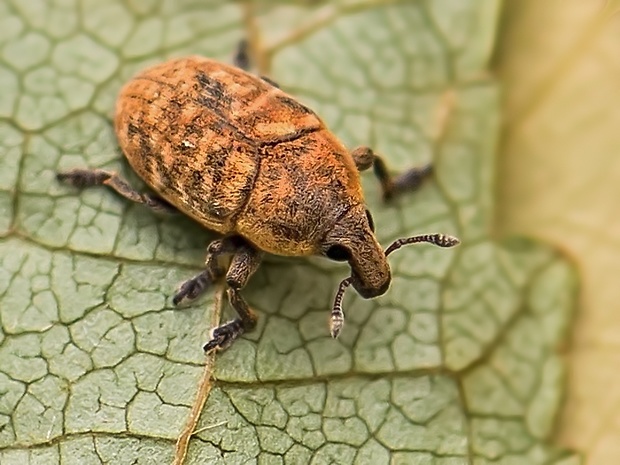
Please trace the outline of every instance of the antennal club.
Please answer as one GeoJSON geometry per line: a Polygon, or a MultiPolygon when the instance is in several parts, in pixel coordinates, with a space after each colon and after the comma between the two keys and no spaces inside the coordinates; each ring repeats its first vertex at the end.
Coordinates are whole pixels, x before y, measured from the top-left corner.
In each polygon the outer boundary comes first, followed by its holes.
{"type": "Polygon", "coordinates": [[[330,324],[330,331],[333,338],[337,338],[341,332],[344,322],[344,314],[342,308],[342,302],[344,294],[347,288],[351,285],[352,278],[350,277],[343,280],[339,285],[338,290],[335,297],[334,302],[331,313],[330,324]]]}
{"type": "MultiPolygon", "coordinates": [[[[418,243],[429,243],[440,247],[447,248],[455,246],[459,244],[460,240],[453,236],[438,234],[424,234],[406,238],[402,238],[395,241],[384,251],[386,257],[391,253],[406,245],[418,243]]],[[[348,277],[340,282],[334,301],[332,308],[330,320],[330,331],[333,338],[337,338],[342,330],[344,323],[344,314],[342,308],[342,302],[346,289],[352,284],[352,277],[348,277]]]]}

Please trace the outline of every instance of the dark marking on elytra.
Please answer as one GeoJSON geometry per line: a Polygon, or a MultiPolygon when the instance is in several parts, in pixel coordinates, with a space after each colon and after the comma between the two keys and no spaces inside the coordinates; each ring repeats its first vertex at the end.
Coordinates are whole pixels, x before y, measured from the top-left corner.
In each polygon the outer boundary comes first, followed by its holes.
{"type": "Polygon", "coordinates": [[[141,95],[137,95],[133,94],[135,95],[127,95],[127,98],[144,102],[149,105],[149,106],[153,104],[157,97],[153,96],[154,97],[147,98],[141,95]]]}
{"type": "Polygon", "coordinates": [[[140,128],[132,123],[129,123],[127,129],[127,133],[129,137],[132,137],[141,133],[140,128]]]}
{"type": "Polygon", "coordinates": [[[315,112],[314,112],[309,108],[297,101],[285,95],[278,95],[274,98],[278,101],[282,103],[287,107],[291,108],[296,113],[316,116],[315,112]]]}
{"type": "Polygon", "coordinates": [[[221,82],[208,76],[204,71],[200,70],[196,73],[196,79],[198,82],[202,91],[201,96],[206,100],[215,101],[216,105],[221,107],[223,105],[229,106],[232,100],[230,96],[226,91],[226,86],[221,82]]]}

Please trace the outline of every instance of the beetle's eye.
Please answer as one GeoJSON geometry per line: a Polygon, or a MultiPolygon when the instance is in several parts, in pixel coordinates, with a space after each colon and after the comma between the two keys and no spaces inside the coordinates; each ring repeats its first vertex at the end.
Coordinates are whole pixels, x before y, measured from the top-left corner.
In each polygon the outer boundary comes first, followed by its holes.
{"type": "Polygon", "coordinates": [[[333,245],[327,250],[326,255],[329,258],[336,261],[344,261],[349,260],[350,256],[349,250],[343,246],[339,245],[333,245]]]}
{"type": "Polygon", "coordinates": [[[370,228],[372,232],[375,232],[375,226],[373,218],[369,210],[366,210],[366,215],[370,228]]]}

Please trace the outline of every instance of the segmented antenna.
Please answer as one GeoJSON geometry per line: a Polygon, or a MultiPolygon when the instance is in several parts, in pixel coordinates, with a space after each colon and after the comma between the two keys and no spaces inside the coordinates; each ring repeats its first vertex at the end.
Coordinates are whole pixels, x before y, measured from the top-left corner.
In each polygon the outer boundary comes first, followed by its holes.
{"type": "Polygon", "coordinates": [[[460,240],[453,236],[438,234],[426,234],[409,237],[410,238],[402,238],[395,241],[384,251],[386,256],[404,246],[407,245],[424,242],[433,244],[437,246],[447,248],[455,246],[459,244],[460,240]]]}
{"type": "Polygon", "coordinates": [[[351,285],[352,278],[350,277],[343,280],[339,285],[338,290],[335,297],[334,302],[331,313],[330,324],[330,331],[333,338],[337,338],[341,332],[344,322],[344,314],[342,308],[342,300],[345,292],[347,288],[351,285]]]}

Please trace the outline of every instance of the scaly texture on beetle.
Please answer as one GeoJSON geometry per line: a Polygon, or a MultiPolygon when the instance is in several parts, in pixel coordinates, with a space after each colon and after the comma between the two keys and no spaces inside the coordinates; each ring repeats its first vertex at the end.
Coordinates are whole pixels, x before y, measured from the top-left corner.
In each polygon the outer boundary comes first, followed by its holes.
{"type": "Polygon", "coordinates": [[[328,132],[315,114],[277,88],[237,68],[203,58],[191,57],[167,62],[139,74],[122,89],[118,101],[115,124],[119,142],[132,167],[150,186],[170,203],[208,228],[223,234],[237,233],[245,237],[262,250],[280,255],[307,255],[320,253],[320,241],[341,215],[356,205],[363,205],[363,198],[355,165],[346,148],[328,132]]]}
{"type": "MultiPolygon", "coordinates": [[[[169,61],[143,71],[123,86],[117,102],[115,128],[119,143],[131,166],[156,194],[138,193],[114,173],[101,170],[75,170],[58,174],[59,179],[79,187],[104,184],[131,200],[142,203],[158,211],[178,210],[225,237],[209,245],[205,271],[183,284],[174,299],[175,304],[196,297],[218,279],[226,278],[229,301],[240,317],[215,329],[204,350],[228,347],[239,335],[255,327],[256,317],[239,293],[259,265],[263,252],[289,256],[320,255],[349,262],[353,273],[340,286],[332,312],[332,336],[337,336],[345,319],[340,304],[345,288],[351,284],[365,299],[383,294],[391,282],[390,268],[383,250],[376,239],[371,217],[365,206],[358,171],[374,165],[386,198],[400,191],[417,187],[430,173],[430,167],[412,170],[397,178],[390,178],[384,163],[370,149],[362,147],[350,152],[325,126],[316,114],[267,80],[236,67],[201,57],[188,57],[169,61]],[[230,257],[227,269],[219,259],[224,256],[230,257]]],[[[458,244],[456,238],[435,234],[404,239],[399,243],[428,242],[444,247],[458,244]]]]}

